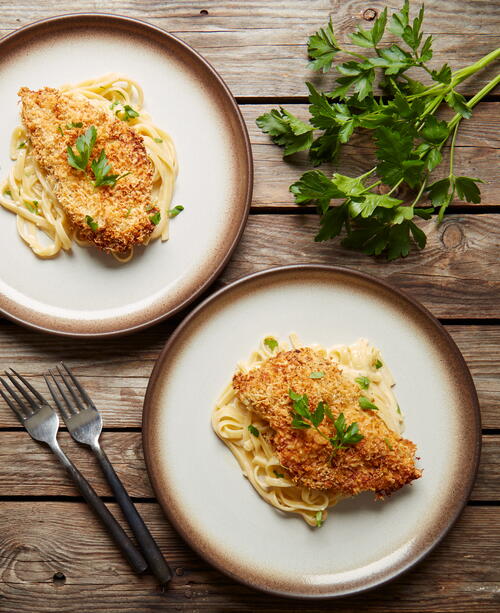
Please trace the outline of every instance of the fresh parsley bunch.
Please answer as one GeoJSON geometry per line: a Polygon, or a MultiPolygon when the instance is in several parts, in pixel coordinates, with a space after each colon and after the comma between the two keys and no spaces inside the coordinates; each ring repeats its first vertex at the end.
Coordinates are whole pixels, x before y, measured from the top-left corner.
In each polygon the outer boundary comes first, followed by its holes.
{"type": "Polygon", "coordinates": [[[322,93],[308,82],[310,119],[305,123],[284,108],[274,109],[257,118],[257,125],[284,149],[284,156],[307,150],[313,167],[334,160],[341,145],[347,143],[357,130],[370,134],[375,146],[377,165],[357,178],[335,173],[331,178],[318,170],[307,171],[290,188],[297,204],[315,203],[320,215],[320,229],[314,240],[325,241],[346,232],[342,245],[373,255],[385,254],[389,260],[408,255],[412,242],[423,249],[427,237],[414,221],[418,217],[428,219],[437,207],[439,221],[455,196],[473,203],[480,202],[479,178],[455,176],[453,169],[456,134],[461,120],[471,116],[472,108],[500,82],[499,74],[468,101],[455,90],[460,83],[500,56],[498,48],[471,66],[453,72],[447,62],[436,71],[427,66],[432,57],[432,36],[424,37],[422,31],[424,12],[423,4],[414,20],[410,20],[409,1],[405,0],[403,8],[392,15],[389,26],[387,8],[376,19],[371,30],[358,29],[349,36],[353,44],[372,53],[344,50],[336,39],[331,22],[310,37],[308,43],[311,70],[326,72],[330,70],[337,54],[341,52],[355,58],[336,66],[337,75],[334,90],[322,93]],[[433,182],[429,175],[442,161],[441,149],[451,136],[450,171],[446,178],[433,182]],[[402,183],[417,191],[414,200],[409,205],[395,196],[402,183]],[[428,86],[406,74],[410,68],[420,68],[431,77],[433,84],[428,86]],[[435,114],[444,101],[456,113],[449,122],[436,119],[435,114]],[[386,29],[401,39],[401,43],[379,46],[386,29]],[[386,95],[376,98],[373,90],[377,77],[386,95]],[[432,204],[428,209],[418,205],[426,191],[432,204]],[[388,187],[385,194],[376,189],[383,184],[388,187]],[[341,199],[339,204],[331,204],[334,199],[341,199]]]}

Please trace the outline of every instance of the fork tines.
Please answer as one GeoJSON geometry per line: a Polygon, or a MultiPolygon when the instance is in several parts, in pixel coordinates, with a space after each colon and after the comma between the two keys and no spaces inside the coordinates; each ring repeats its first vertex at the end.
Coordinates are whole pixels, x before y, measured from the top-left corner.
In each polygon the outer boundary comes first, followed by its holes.
{"type": "Polygon", "coordinates": [[[66,420],[69,416],[68,409],[72,414],[76,414],[87,407],[96,409],[89,395],[73,374],[69,367],[61,361],[60,366],[56,364],[57,372],[49,370],[52,381],[45,374],[44,376],[46,383],[57,406],[66,420]],[[58,395],[54,384],[65,403],[63,404],[58,395]],[[56,376],[58,373],[63,383],[62,385],[56,376]],[[66,374],[61,367],[62,366],[66,372],[66,374]]]}
{"type": "Polygon", "coordinates": [[[22,423],[29,417],[39,408],[39,402],[46,403],[42,395],[31,385],[27,379],[12,368],[10,369],[18,379],[15,378],[12,374],[7,371],[3,371],[13,386],[17,389],[28,404],[26,404],[15,390],[8,384],[6,380],[0,377],[0,381],[9,393],[12,399],[0,388],[0,394],[22,423]],[[32,394],[31,396],[27,390],[32,394]]]}

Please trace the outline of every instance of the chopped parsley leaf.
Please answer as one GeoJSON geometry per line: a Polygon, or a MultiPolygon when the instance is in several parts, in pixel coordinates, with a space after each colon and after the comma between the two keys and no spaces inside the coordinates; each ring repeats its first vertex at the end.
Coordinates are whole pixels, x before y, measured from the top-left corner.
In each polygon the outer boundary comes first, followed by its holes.
{"type": "Polygon", "coordinates": [[[381,359],[377,359],[374,365],[375,365],[375,368],[378,369],[382,367],[383,365],[383,363],[379,360],[381,359]]]}
{"type": "Polygon", "coordinates": [[[83,123],[81,122],[73,122],[66,124],[65,128],[66,127],[68,129],[79,128],[83,127],[83,123]]]}
{"type": "Polygon", "coordinates": [[[285,476],[284,474],[275,470],[273,470],[274,475],[278,478],[284,478],[285,476]]]}
{"type": "Polygon", "coordinates": [[[61,126],[59,124],[58,129],[58,130],[62,136],[64,136],[64,132],[61,126]]]}
{"type": "Polygon", "coordinates": [[[155,225],[157,225],[159,224],[161,219],[161,215],[159,211],[157,211],[157,212],[149,217],[150,221],[155,225]]]}
{"type": "Polygon", "coordinates": [[[361,409],[366,410],[378,410],[378,407],[374,404],[367,398],[364,396],[360,396],[359,401],[359,405],[361,409]]]}
{"type": "Polygon", "coordinates": [[[90,215],[86,215],[85,220],[86,223],[94,232],[98,230],[98,223],[94,221],[92,217],[90,215]]]}
{"type": "Polygon", "coordinates": [[[181,205],[177,205],[172,209],[169,210],[169,218],[173,218],[180,214],[184,209],[185,208],[181,205]]]}
{"type": "Polygon", "coordinates": [[[392,451],[393,450],[393,446],[392,446],[387,438],[384,438],[384,441],[389,449],[392,451]]]}
{"type": "Polygon", "coordinates": [[[38,202],[39,201],[35,200],[31,202],[27,201],[24,201],[25,206],[28,210],[34,214],[39,214],[38,207],[38,202]]]}
{"type": "Polygon", "coordinates": [[[155,138],[153,139],[154,141],[155,142],[159,144],[163,143],[163,139],[159,138],[155,138]]]}
{"type": "Polygon", "coordinates": [[[312,371],[309,377],[312,379],[320,379],[324,377],[325,375],[326,374],[322,371],[314,371],[313,373],[312,371]]]}
{"type": "Polygon", "coordinates": [[[250,424],[247,428],[248,430],[253,436],[258,437],[259,437],[260,433],[259,431],[254,425],[250,424]]]}
{"type": "Polygon", "coordinates": [[[369,386],[370,381],[366,376],[356,377],[355,382],[363,389],[367,389],[369,386]]]}
{"type": "Polygon", "coordinates": [[[323,511],[318,511],[315,516],[316,527],[321,527],[324,522],[323,517],[323,511]]]}
{"type": "Polygon", "coordinates": [[[272,353],[278,346],[278,342],[275,338],[271,337],[266,337],[263,342],[270,350],[272,353]]]}
{"type": "Polygon", "coordinates": [[[26,148],[27,145],[25,141],[24,141],[20,143],[17,148],[20,149],[26,148]]]}

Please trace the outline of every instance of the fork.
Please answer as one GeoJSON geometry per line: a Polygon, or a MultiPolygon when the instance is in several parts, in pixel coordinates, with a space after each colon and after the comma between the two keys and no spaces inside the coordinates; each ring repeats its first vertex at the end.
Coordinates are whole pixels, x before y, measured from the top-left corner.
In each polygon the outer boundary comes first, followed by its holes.
{"type": "Polygon", "coordinates": [[[106,478],[139,544],[150,569],[163,586],[172,579],[172,572],[147,527],[138,512],[102,448],[99,443],[99,439],[102,429],[102,419],[88,393],[74,375],[68,366],[61,362],[63,369],[57,364],[57,369],[62,381],[62,385],[52,371],[48,370],[52,380],[44,374],[45,380],[53,398],[61,413],[70,434],[76,441],[89,446],[97,457],[106,478]],[[63,401],[58,397],[57,390],[63,401]]]}
{"type": "Polygon", "coordinates": [[[10,397],[0,388],[0,394],[34,440],[47,444],[72,477],[86,501],[90,505],[109,532],[116,543],[120,547],[133,569],[139,574],[144,573],[147,568],[147,564],[139,550],[135,546],[91,486],[59,446],[57,439],[57,434],[59,426],[59,419],[57,414],[40,393],[21,375],[11,368],[17,379],[10,372],[5,373],[13,387],[0,376],[0,380],[10,397]],[[19,394],[12,388],[16,388],[19,394]]]}

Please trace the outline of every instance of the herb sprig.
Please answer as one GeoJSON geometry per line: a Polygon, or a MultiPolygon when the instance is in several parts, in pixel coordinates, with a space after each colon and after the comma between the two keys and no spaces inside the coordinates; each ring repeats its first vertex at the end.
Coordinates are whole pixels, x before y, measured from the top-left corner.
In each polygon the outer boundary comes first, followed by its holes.
{"type": "Polygon", "coordinates": [[[292,422],[291,427],[297,429],[315,429],[323,438],[329,442],[333,449],[332,456],[338,450],[359,443],[364,437],[359,431],[359,427],[356,421],[347,426],[343,412],[336,419],[327,404],[323,402],[319,402],[315,410],[311,411],[309,407],[309,400],[306,394],[301,395],[290,389],[289,395],[293,402],[292,422]],[[335,436],[331,437],[323,433],[318,427],[326,417],[334,426],[336,431],[335,436]]]}
{"type": "Polygon", "coordinates": [[[336,173],[330,178],[317,169],[309,171],[289,187],[297,204],[315,203],[320,217],[320,228],[314,240],[323,241],[334,238],[344,232],[343,246],[372,255],[384,254],[389,260],[407,256],[413,244],[424,249],[427,237],[415,222],[418,218],[429,219],[437,208],[439,222],[455,196],[472,203],[480,202],[479,178],[459,176],[454,173],[454,154],[457,130],[461,121],[470,117],[474,106],[500,82],[500,75],[494,78],[468,102],[457,90],[458,85],[500,56],[498,48],[468,67],[453,72],[447,62],[438,69],[431,68],[433,36],[423,36],[424,5],[414,19],[410,20],[410,3],[405,0],[402,9],[389,16],[386,7],[367,31],[359,26],[349,39],[364,52],[345,50],[336,39],[331,20],[308,40],[309,69],[325,72],[330,71],[338,53],[349,54],[351,59],[335,66],[338,73],[333,91],[320,92],[309,82],[309,122],[302,121],[284,108],[275,109],[256,118],[257,125],[277,144],[284,147],[283,156],[306,150],[314,167],[334,160],[340,148],[359,130],[369,133],[375,145],[377,165],[358,177],[350,177],[336,173]],[[442,162],[442,148],[451,136],[449,174],[443,179],[432,181],[429,174],[442,162]],[[396,197],[397,191],[403,184],[416,191],[415,199],[409,204],[396,197]],[[410,68],[423,70],[433,81],[432,85],[426,85],[406,74],[410,68]],[[444,102],[456,113],[450,121],[439,120],[434,116],[444,102]],[[380,45],[386,29],[399,38],[401,44],[380,45]],[[374,86],[378,79],[386,97],[375,97],[374,86]],[[420,204],[426,192],[433,206],[426,208],[420,204]],[[384,183],[389,193],[381,193],[376,189],[384,183]],[[341,199],[340,203],[332,204],[332,199],[341,199]]]}
{"type": "MultiPolygon", "coordinates": [[[[77,152],[75,152],[71,146],[67,145],[67,160],[70,165],[77,170],[87,173],[87,167],[97,139],[97,131],[96,127],[92,125],[82,134],[77,139],[75,145],[77,152]]],[[[114,187],[117,181],[130,174],[130,172],[126,172],[119,175],[113,173],[104,149],[102,149],[98,157],[91,161],[91,169],[94,176],[94,186],[97,187],[109,186],[114,187]]],[[[70,127],[81,127],[82,123],[72,123],[70,127]]]]}

